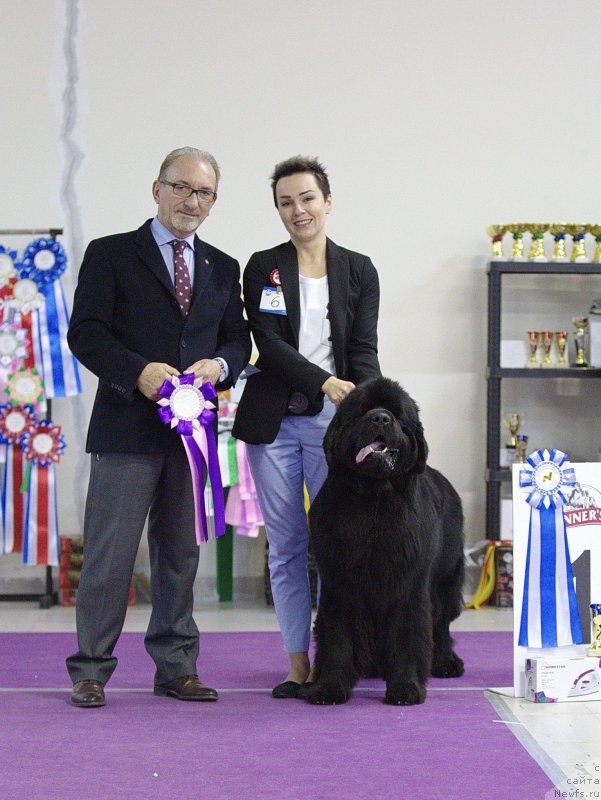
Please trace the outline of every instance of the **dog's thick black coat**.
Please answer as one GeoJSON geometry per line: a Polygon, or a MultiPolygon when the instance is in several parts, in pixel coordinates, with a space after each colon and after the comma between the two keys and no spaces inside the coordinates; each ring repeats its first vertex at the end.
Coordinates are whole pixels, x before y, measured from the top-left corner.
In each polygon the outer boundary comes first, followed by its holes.
{"type": "Polygon", "coordinates": [[[340,405],[325,435],[324,446],[329,468],[328,477],[309,511],[311,544],[321,578],[321,591],[315,630],[317,644],[314,681],[303,696],[312,704],[346,703],[358,678],[379,676],[386,679],[386,703],[401,705],[424,703],[428,676],[453,677],[463,675],[463,662],[453,651],[448,624],[461,613],[464,570],[462,509],[460,498],[446,477],[426,465],[427,449],[416,403],[396,382],[383,377],[359,385],[340,405]]]}

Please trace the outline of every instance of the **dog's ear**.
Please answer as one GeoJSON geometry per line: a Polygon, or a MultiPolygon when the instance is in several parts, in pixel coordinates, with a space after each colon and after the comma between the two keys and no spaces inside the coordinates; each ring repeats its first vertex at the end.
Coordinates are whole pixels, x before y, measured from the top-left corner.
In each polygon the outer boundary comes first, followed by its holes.
{"type": "Polygon", "coordinates": [[[420,421],[418,421],[415,431],[415,436],[417,451],[417,455],[416,462],[413,469],[415,473],[420,474],[425,471],[428,454],[428,447],[425,439],[423,427],[420,421]]]}

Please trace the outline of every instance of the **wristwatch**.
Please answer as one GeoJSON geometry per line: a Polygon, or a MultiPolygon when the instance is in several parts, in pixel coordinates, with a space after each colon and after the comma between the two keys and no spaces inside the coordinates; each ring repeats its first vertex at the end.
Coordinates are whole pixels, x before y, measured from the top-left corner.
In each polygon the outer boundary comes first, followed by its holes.
{"type": "Polygon", "coordinates": [[[226,363],[223,358],[217,357],[216,356],[214,360],[218,362],[220,368],[220,372],[218,382],[221,383],[225,381],[227,377],[229,371],[226,363]]]}

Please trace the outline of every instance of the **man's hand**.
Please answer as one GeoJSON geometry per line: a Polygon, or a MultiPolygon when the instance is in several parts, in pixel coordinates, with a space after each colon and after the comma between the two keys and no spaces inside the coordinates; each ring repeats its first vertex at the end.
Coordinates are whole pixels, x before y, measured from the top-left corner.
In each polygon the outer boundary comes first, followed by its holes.
{"type": "Polygon", "coordinates": [[[203,382],[210,381],[214,386],[218,383],[221,371],[220,363],[214,359],[203,359],[196,362],[186,369],[184,374],[189,374],[194,373],[195,378],[202,378],[203,382]]]}
{"type": "Polygon", "coordinates": [[[150,400],[157,401],[160,399],[159,390],[165,380],[170,380],[171,376],[180,374],[178,370],[165,363],[155,362],[149,362],[139,375],[136,386],[142,394],[150,400]]]}
{"type": "Polygon", "coordinates": [[[330,376],[324,383],[321,388],[321,389],[337,407],[355,387],[354,383],[336,378],[335,376],[330,376]]]}

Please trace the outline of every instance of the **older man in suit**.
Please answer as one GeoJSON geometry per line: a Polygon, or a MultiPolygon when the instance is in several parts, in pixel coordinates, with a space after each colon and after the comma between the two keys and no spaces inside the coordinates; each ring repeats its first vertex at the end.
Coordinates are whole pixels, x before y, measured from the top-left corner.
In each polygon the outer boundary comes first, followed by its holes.
{"type": "Polygon", "coordinates": [[[144,643],[156,666],[154,693],[184,700],[215,701],[218,692],[202,683],[197,676],[198,630],[193,618],[193,585],[200,556],[194,533],[193,489],[186,454],[179,436],[160,421],[156,403],[162,382],[174,375],[191,372],[224,390],[233,384],[249,359],[251,345],[240,296],[238,261],[199,239],[194,233],[211,211],[218,195],[219,167],[211,154],[188,147],[172,151],[165,159],[152,188],[158,215],[135,231],[105,237],[89,243],[81,266],[68,337],[73,354],[99,379],[85,450],[93,455],[84,524],[84,560],[77,598],[78,652],[67,659],[67,668],[74,684],[71,702],[80,708],[105,705],[104,686],[117,665],[112,652],[123,627],[132,572],[141,535],[147,518],[152,590],[152,613],[144,643]]]}

